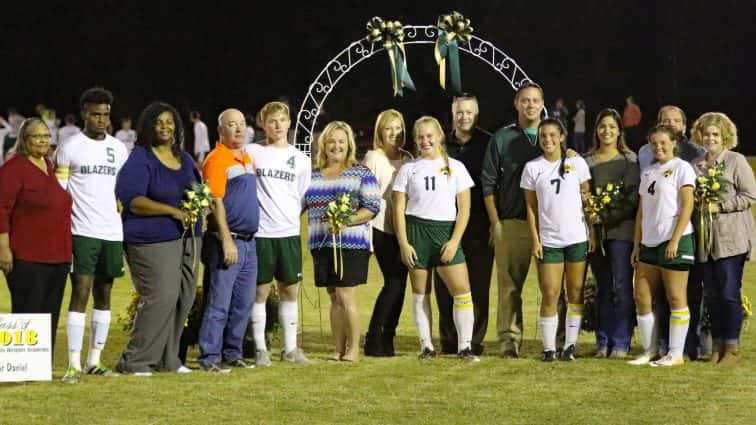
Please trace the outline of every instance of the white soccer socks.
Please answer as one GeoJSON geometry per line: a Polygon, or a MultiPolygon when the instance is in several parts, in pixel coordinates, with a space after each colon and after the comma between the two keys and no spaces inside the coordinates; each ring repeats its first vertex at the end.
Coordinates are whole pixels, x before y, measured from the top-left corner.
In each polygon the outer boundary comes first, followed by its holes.
{"type": "Polygon", "coordinates": [[[474,323],[474,313],[471,292],[468,292],[453,296],[453,319],[457,332],[458,348],[458,352],[471,347],[471,341],[474,323]]]}
{"type": "Polygon", "coordinates": [[[297,334],[298,316],[297,301],[280,301],[279,306],[279,318],[282,328],[284,340],[284,352],[289,353],[296,349],[297,345],[297,334]]]}
{"type": "Polygon", "coordinates": [[[417,330],[421,349],[427,348],[434,352],[434,347],[432,343],[431,336],[432,317],[431,315],[429,295],[425,294],[419,294],[413,293],[413,301],[412,306],[413,316],[417,330]]]}
{"type": "Polygon", "coordinates": [[[688,332],[690,319],[690,313],[688,307],[683,307],[685,308],[670,311],[669,330],[669,350],[668,354],[675,359],[682,359],[686,338],[688,332]]]}
{"type": "Polygon", "coordinates": [[[101,310],[93,309],[91,318],[90,347],[87,362],[87,366],[97,366],[100,362],[100,355],[105,346],[107,340],[111,318],[111,310],[101,310]]]}
{"type": "Polygon", "coordinates": [[[254,336],[256,350],[261,351],[267,351],[267,348],[265,339],[266,317],[266,303],[259,303],[255,302],[252,309],[251,316],[253,331],[253,338],[254,336]]]}
{"type": "Polygon", "coordinates": [[[576,304],[568,303],[566,318],[566,324],[564,348],[565,349],[571,345],[575,345],[578,339],[583,317],[583,311],[584,307],[583,304],[576,304]]]}
{"type": "Polygon", "coordinates": [[[69,366],[78,370],[81,370],[81,362],[80,357],[82,349],[86,318],[85,313],[70,311],[67,313],[66,328],[69,356],[69,366]]]}
{"type": "Polygon", "coordinates": [[[558,324],[558,315],[551,317],[545,317],[541,316],[539,319],[539,326],[542,337],[543,349],[545,351],[556,351],[556,339],[558,324]]]}

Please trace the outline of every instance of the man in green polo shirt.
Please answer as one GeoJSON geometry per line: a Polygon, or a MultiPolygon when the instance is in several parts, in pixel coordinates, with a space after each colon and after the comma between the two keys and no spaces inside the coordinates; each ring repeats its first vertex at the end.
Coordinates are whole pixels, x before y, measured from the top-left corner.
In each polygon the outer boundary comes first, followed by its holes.
{"type": "Polygon", "coordinates": [[[526,163],[538,157],[542,153],[537,143],[537,130],[544,107],[543,89],[535,83],[525,83],[516,91],[514,105],[517,112],[517,121],[498,130],[491,139],[485,156],[481,173],[481,183],[485,206],[490,225],[490,242],[495,248],[495,259],[497,267],[498,297],[497,335],[500,346],[500,356],[512,358],[519,357],[523,324],[521,294],[530,264],[532,252],[532,241],[527,222],[524,194],[520,187],[520,181],[526,163]]]}

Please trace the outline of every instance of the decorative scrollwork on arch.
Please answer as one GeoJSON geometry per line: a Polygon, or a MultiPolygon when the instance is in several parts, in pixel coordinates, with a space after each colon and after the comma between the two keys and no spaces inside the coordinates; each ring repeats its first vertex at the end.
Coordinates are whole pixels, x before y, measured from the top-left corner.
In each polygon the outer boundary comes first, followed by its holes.
{"type": "MultiPolygon", "coordinates": [[[[323,104],[342,78],[356,66],[363,61],[384,50],[381,45],[368,42],[364,38],[352,43],[329,61],[310,85],[297,114],[297,119],[294,130],[295,146],[310,156],[314,133],[314,128],[323,104]]],[[[459,49],[487,63],[516,90],[531,80],[525,72],[513,59],[490,42],[473,34],[470,43],[465,45],[460,45],[459,49]]],[[[404,26],[404,44],[434,44],[438,35],[438,29],[433,25],[408,26],[404,26]]]]}

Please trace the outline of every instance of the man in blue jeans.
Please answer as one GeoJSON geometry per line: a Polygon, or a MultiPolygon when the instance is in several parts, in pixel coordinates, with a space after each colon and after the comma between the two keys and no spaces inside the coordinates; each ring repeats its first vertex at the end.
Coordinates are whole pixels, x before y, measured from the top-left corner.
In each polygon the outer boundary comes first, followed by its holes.
{"type": "Polygon", "coordinates": [[[242,359],[242,343],[255,297],[257,274],[257,260],[254,236],[258,229],[259,215],[255,171],[251,159],[245,151],[246,124],[244,116],[238,109],[228,109],[220,114],[218,130],[220,140],[204,161],[202,172],[203,179],[207,180],[213,200],[213,213],[208,220],[208,228],[203,241],[202,258],[205,268],[205,306],[199,337],[200,355],[197,361],[203,369],[210,372],[229,373],[232,367],[253,368],[242,359]]]}

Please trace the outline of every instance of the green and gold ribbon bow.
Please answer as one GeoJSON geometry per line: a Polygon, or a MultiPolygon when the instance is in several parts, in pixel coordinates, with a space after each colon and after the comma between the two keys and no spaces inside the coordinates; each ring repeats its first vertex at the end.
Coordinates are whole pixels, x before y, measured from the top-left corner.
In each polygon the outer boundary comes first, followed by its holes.
{"type": "Polygon", "coordinates": [[[398,95],[403,96],[403,88],[415,90],[414,84],[409,74],[403,41],[404,35],[402,24],[398,21],[391,21],[385,22],[379,17],[374,17],[367,22],[368,33],[366,40],[372,43],[377,43],[382,42],[384,47],[388,53],[390,61],[394,96],[398,95]]]}
{"type": "Polygon", "coordinates": [[[458,44],[468,44],[472,37],[473,28],[470,24],[470,19],[465,19],[463,15],[457,12],[453,12],[450,14],[440,16],[437,23],[438,31],[438,37],[435,45],[434,54],[436,61],[439,66],[439,80],[442,88],[446,89],[446,72],[448,62],[448,71],[450,75],[451,88],[454,94],[462,94],[462,91],[458,44]]]}

